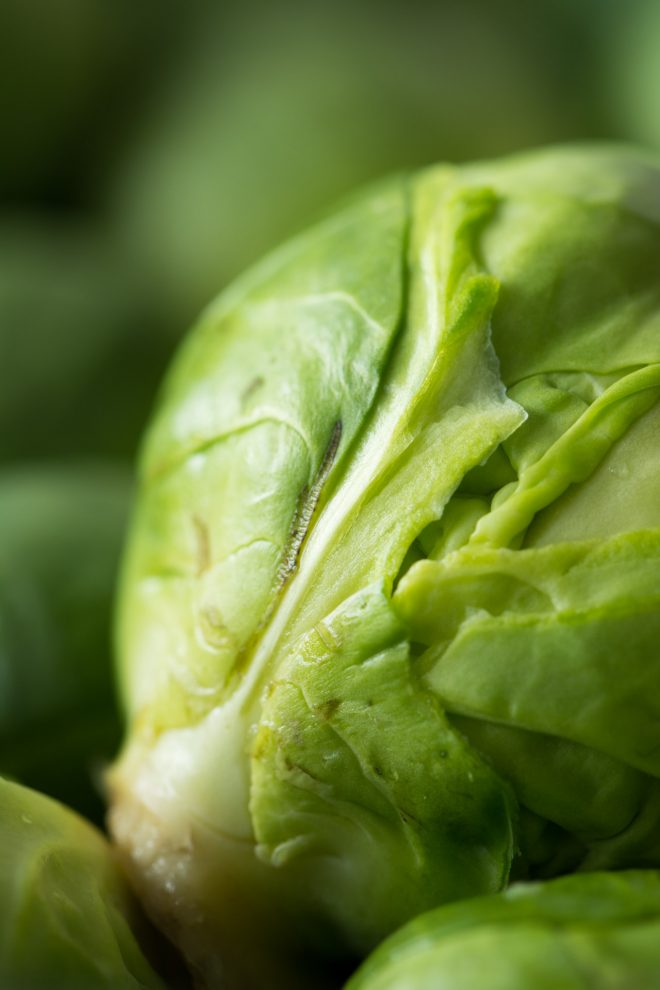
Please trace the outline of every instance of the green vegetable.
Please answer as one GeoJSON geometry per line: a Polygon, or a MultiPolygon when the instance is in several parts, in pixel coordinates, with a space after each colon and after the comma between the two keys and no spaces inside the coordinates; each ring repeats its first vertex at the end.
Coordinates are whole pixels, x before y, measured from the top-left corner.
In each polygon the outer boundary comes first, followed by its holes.
{"type": "Polygon", "coordinates": [[[94,464],[13,468],[0,473],[0,771],[71,804],[99,821],[104,813],[99,791],[103,766],[113,756],[120,739],[120,724],[113,685],[110,641],[112,600],[118,561],[132,488],[129,471],[114,464],[94,464]]]}
{"type": "Polygon", "coordinates": [[[639,142],[656,150],[660,149],[660,118],[658,112],[658,99],[660,80],[660,10],[655,0],[637,0],[625,9],[614,2],[605,4],[600,12],[599,31],[596,37],[599,58],[595,66],[603,101],[607,107],[611,123],[625,139],[639,142]]]}
{"type": "Polygon", "coordinates": [[[601,131],[593,116],[591,37],[599,13],[562,0],[529,6],[517,0],[500,0],[496,10],[488,0],[443,0],[442,5],[410,0],[405,7],[389,0],[356,4],[350,0],[336,0],[330,5],[281,0],[277,5],[260,0],[248,5],[229,2],[194,6],[183,27],[201,13],[194,33],[155,103],[151,104],[112,189],[112,216],[126,253],[155,283],[157,298],[182,321],[189,321],[215,292],[273,244],[301,229],[331,200],[387,171],[415,168],[441,158],[462,159],[601,131]],[[490,99],[483,98],[485,80],[490,99]]]}
{"type": "Polygon", "coordinates": [[[628,990],[633,987],[655,990],[660,986],[660,875],[655,870],[570,876],[542,884],[515,885],[503,893],[446,906],[417,918],[381,945],[347,985],[346,990],[474,990],[477,986],[494,990],[558,990],[628,990]]]}
{"type": "Polygon", "coordinates": [[[512,875],[549,875],[570,868],[660,865],[660,674],[656,660],[660,626],[660,282],[660,172],[654,162],[623,148],[565,148],[461,168],[441,167],[379,186],[279,252],[223,295],[204,315],[173,366],[143,451],[141,490],[121,590],[119,639],[122,692],[131,727],[113,778],[112,826],[148,902],[211,982],[220,969],[240,986],[256,985],[280,966],[293,986],[290,959],[310,948],[329,957],[358,957],[409,918],[445,901],[498,891],[512,875]]]}
{"type": "MultiPolygon", "coordinates": [[[[145,0],[137,5],[127,0],[56,0],[4,0],[0,7],[0,91],[11,94],[2,107],[3,153],[0,159],[0,195],[4,204],[37,200],[50,209],[97,200],[99,182],[126,137],[126,129],[145,97],[150,76],[167,61],[173,33],[173,14],[180,12],[175,0],[145,0]]],[[[178,17],[177,41],[186,32],[178,17]]]]}
{"type": "Polygon", "coordinates": [[[149,313],[143,291],[133,271],[97,230],[79,223],[14,217],[0,220],[0,462],[71,456],[127,456],[134,452],[172,342],[149,313]]]}
{"type": "Polygon", "coordinates": [[[106,839],[82,819],[59,804],[35,792],[0,778],[0,889],[3,895],[0,916],[0,985],[18,990],[102,990],[164,990],[165,986],[145,957],[139,939],[150,936],[106,839]]]}

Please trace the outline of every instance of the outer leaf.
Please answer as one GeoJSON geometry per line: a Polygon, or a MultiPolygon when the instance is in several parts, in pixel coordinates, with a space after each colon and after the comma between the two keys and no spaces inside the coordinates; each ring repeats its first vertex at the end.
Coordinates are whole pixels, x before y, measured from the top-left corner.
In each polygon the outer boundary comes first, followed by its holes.
{"type": "Polygon", "coordinates": [[[566,877],[546,884],[517,885],[496,896],[465,901],[422,915],[384,943],[347,984],[347,990],[468,990],[484,984],[493,990],[524,990],[531,986],[552,990],[560,986],[572,990],[624,990],[635,985],[653,990],[660,986],[660,877],[656,871],[566,877]]]}
{"type": "Polygon", "coordinates": [[[97,990],[164,990],[164,985],[143,954],[134,931],[146,930],[110,848],[99,832],[59,804],[0,777],[0,889],[3,895],[0,916],[0,982],[5,988],[97,990]]]}

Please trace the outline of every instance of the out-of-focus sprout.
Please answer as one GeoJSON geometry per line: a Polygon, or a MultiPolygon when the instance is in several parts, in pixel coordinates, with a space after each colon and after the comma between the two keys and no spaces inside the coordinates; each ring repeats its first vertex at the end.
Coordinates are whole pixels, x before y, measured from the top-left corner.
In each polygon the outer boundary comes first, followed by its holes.
{"type": "Polygon", "coordinates": [[[163,305],[189,321],[218,289],[271,246],[308,223],[331,200],[384,173],[449,158],[454,160],[597,133],[589,82],[590,49],[587,27],[592,23],[574,3],[546,0],[531,7],[522,0],[503,0],[496,8],[486,0],[445,0],[441,3],[337,0],[331,4],[256,1],[210,5],[169,84],[162,87],[120,171],[112,199],[112,211],[127,252],[156,283],[163,305]]]}
{"type": "Polygon", "coordinates": [[[611,2],[607,5],[601,20],[600,55],[600,68],[601,89],[618,133],[629,139],[660,150],[660,7],[655,0],[634,0],[624,6],[611,2]]]}
{"type": "Polygon", "coordinates": [[[99,789],[104,762],[112,756],[119,741],[120,728],[113,684],[111,657],[111,612],[116,569],[131,492],[130,474],[126,469],[102,464],[60,466],[5,469],[0,475],[0,771],[61,799],[98,820],[103,813],[99,789]]]}
{"type": "Polygon", "coordinates": [[[4,0],[0,7],[0,88],[3,98],[0,114],[3,147],[0,159],[0,200],[62,204],[93,199],[99,191],[93,187],[100,174],[112,163],[125,137],[126,125],[134,118],[159,71],[167,64],[172,41],[185,33],[174,17],[185,9],[179,0],[143,0],[138,5],[128,0],[4,0]]]}
{"type": "Polygon", "coordinates": [[[127,263],[95,231],[63,221],[29,220],[17,217],[0,222],[0,461],[79,454],[95,456],[133,454],[172,342],[148,310],[148,301],[127,263]]]}
{"type": "Polygon", "coordinates": [[[660,875],[653,870],[571,876],[543,883],[515,885],[503,893],[447,905],[414,920],[380,946],[347,985],[346,990],[475,990],[476,986],[492,990],[629,990],[634,987],[656,990],[660,987],[660,875]]]}
{"type": "Polygon", "coordinates": [[[208,308],[173,366],[144,448],[141,490],[121,589],[120,678],[130,725],[126,746],[112,776],[112,825],[147,902],[202,973],[243,988],[278,979],[295,986],[292,960],[303,955],[360,956],[408,919],[435,905],[502,889],[510,876],[660,864],[660,446],[660,170],[655,162],[627,149],[575,147],[462,167],[439,167],[379,186],[271,257],[208,308]]]}
{"type": "Polygon", "coordinates": [[[3,894],[0,915],[0,985],[10,990],[164,990],[165,986],[144,954],[143,944],[154,937],[137,907],[107,841],[92,826],[55,801],[0,777],[0,890],[3,894]]]}

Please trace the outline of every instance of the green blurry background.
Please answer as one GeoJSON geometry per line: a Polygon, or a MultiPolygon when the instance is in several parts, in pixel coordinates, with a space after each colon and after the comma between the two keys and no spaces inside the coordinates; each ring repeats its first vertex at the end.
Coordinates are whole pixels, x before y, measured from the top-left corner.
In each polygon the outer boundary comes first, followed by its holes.
{"type": "Polygon", "coordinates": [[[353,187],[387,173],[433,162],[489,156],[548,143],[597,138],[660,146],[660,2],[647,0],[439,0],[435,3],[359,0],[210,3],[203,0],[0,0],[0,637],[0,770],[63,798],[100,820],[102,769],[121,736],[110,674],[112,593],[131,493],[131,476],[137,445],[162,372],[177,341],[201,309],[230,279],[283,238],[303,227],[353,187]]]}

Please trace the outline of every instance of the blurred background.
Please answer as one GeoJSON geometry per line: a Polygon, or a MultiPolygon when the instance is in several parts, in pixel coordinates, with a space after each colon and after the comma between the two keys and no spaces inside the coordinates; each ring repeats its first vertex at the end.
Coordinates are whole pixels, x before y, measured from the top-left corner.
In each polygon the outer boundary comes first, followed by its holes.
{"type": "Polygon", "coordinates": [[[409,0],[405,4],[380,0],[261,0],[0,0],[0,667],[0,770],[61,797],[100,821],[102,769],[121,737],[110,670],[112,594],[131,494],[136,448],[164,369],[178,340],[207,303],[244,267],[322,213],[350,189],[383,175],[439,161],[493,156],[547,143],[590,139],[623,140],[660,148],[660,3],[656,0],[409,0]]]}

